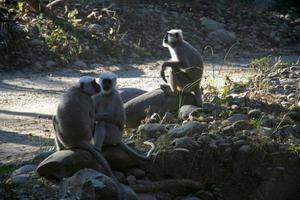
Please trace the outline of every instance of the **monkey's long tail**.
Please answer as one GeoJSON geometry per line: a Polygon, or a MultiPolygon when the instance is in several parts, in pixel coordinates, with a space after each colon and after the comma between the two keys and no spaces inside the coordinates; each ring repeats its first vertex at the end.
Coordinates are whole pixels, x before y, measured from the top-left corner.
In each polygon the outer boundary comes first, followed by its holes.
{"type": "Polygon", "coordinates": [[[85,143],[81,143],[83,144],[80,144],[79,148],[86,150],[92,154],[104,169],[106,174],[110,177],[114,179],[114,180],[118,182],[118,180],[114,175],[111,168],[110,167],[108,163],[105,158],[101,155],[101,153],[95,150],[91,144],[85,143]]]}
{"type": "Polygon", "coordinates": [[[120,143],[120,147],[127,153],[131,156],[138,159],[145,160],[149,160],[151,158],[151,154],[152,154],[155,148],[155,146],[152,142],[146,141],[143,143],[151,146],[151,148],[148,152],[146,156],[144,155],[142,155],[138,153],[126,144],[123,142],[120,143]]]}

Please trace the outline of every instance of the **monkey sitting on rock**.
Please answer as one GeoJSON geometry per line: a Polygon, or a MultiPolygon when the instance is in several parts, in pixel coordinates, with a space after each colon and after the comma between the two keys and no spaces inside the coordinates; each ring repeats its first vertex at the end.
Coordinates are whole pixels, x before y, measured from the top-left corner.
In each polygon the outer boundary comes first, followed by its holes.
{"type": "Polygon", "coordinates": [[[58,151],[60,150],[78,148],[86,150],[92,154],[104,169],[107,175],[117,180],[113,174],[111,169],[104,157],[94,147],[91,143],[93,137],[93,133],[95,124],[95,117],[94,119],[95,111],[93,101],[91,97],[100,91],[100,86],[96,83],[95,79],[89,76],[82,76],[77,85],[73,86],[64,93],[60,102],[57,109],[56,115],[53,116],[53,124],[55,132],[55,141],[56,147],[58,151]]]}
{"type": "Polygon", "coordinates": [[[95,113],[96,125],[94,135],[94,144],[96,148],[100,151],[102,150],[102,146],[107,145],[116,145],[120,146],[122,150],[129,154],[131,157],[139,159],[146,160],[150,159],[151,154],[154,150],[154,145],[149,142],[143,142],[146,144],[151,145],[152,148],[149,151],[146,156],[140,154],[135,151],[123,142],[122,138],[124,130],[124,126],[126,118],[122,100],[119,93],[116,88],[117,75],[111,72],[105,72],[100,74],[99,83],[101,88],[101,92],[93,97],[95,105],[95,113]]]}
{"type": "MultiPolygon", "coordinates": [[[[163,80],[167,82],[165,75],[165,71],[167,67],[171,67],[171,72],[169,80],[172,92],[177,96],[179,92],[190,93],[194,93],[198,106],[202,106],[202,92],[200,88],[200,84],[203,72],[203,62],[202,57],[197,49],[196,49],[186,41],[183,39],[183,35],[182,30],[178,29],[173,29],[168,31],[163,40],[163,46],[168,48],[171,56],[171,60],[166,61],[162,64],[160,74],[163,80]]],[[[162,85],[161,87],[167,94],[171,93],[167,90],[170,89],[167,85],[162,85]]]]}

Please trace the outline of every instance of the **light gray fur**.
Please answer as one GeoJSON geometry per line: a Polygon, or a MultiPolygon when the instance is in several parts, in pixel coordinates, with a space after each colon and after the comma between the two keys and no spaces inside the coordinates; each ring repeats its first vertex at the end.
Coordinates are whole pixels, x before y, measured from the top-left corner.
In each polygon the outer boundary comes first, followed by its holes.
{"type": "Polygon", "coordinates": [[[176,30],[172,30],[167,33],[168,37],[168,41],[163,40],[163,46],[168,48],[172,58],[168,61],[164,62],[161,68],[161,74],[162,78],[166,81],[164,77],[164,72],[167,67],[171,67],[171,72],[169,80],[172,91],[177,95],[179,92],[192,93],[195,95],[197,103],[200,107],[202,104],[202,93],[200,88],[200,84],[203,73],[203,62],[202,57],[197,49],[196,49],[186,41],[183,38],[182,32],[178,29],[179,36],[176,41],[174,38],[174,34],[176,33],[176,30]]]}

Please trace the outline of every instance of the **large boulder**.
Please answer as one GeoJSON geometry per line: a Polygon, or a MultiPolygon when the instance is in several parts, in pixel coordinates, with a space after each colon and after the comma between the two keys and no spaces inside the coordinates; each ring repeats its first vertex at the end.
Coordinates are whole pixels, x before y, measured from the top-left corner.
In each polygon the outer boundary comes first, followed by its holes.
{"type": "Polygon", "coordinates": [[[97,163],[94,157],[88,151],[79,149],[76,149],[72,150],[66,150],[58,151],[54,153],[48,157],[38,165],[37,170],[38,174],[43,177],[50,179],[59,181],[66,177],[70,177],[71,176],[79,170],[85,168],[91,168],[97,170],[101,170],[101,166],[97,163]]]}
{"type": "MultiPolygon", "coordinates": [[[[54,153],[48,157],[38,165],[37,170],[40,176],[44,177],[48,179],[53,179],[59,181],[63,178],[72,176],[75,173],[80,169],[89,168],[102,171],[102,169],[100,165],[92,155],[88,151],[80,149],[75,149],[73,150],[66,150],[58,151],[54,153]]],[[[115,170],[123,170],[131,168],[136,166],[136,162],[126,153],[118,146],[108,146],[103,148],[103,155],[108,162],[111,168],[115,170]]]]}
{"type": "Polygon", "coordinates": [[[164,93],[163,89],[158,89],[151,91],[141,95],[127,102],[124,106],[126,113],[127,119],[126,126],[130,128],[136,127],[140,125],[141,120],[145,119],[146,115],[146,109],[149,115],[154,113],[158,113],[161,117],[167,112],[175,113],[183,105],[196,105],[195,97],[190,94],[185,94],[180,98],[175,96],[171,96],[164,93]]]}
{"type": "Polygon", "coordinates": [[[205,27],[208,31],[214,31],[219,29],[223,29],[225,25],[222,23],[216,21],[212,19],[206,17],[202,17],[204,18],[201,18],[201,25],[205,27]]]}
{"type": "Polygon", "coordinates": [[[122,99],[123,103],[125,103],[132,99],[145,93],[146,93],[146,91],[141,89],[135,88],[122,88],[118,89],[118,90],[122,99]]]}
{"type": "Polygon", "coordinates": [[[214,31],[208,34],[208,38],[212,40],[217,43],[224,45],[229,45],[236,41],[236,36],[234,32],[231,32],[223,29],[219,29],[214,31]]]}
{"type": "Polygon", "coordinates": [[[113,180],[109,177],[92,169],[82,169],[75,174],[71,177],[63,180],[60,189],[61,199],[80,199],[93,200],[97,199],[102,200],[117,200],[123,197],[122,199],[134,200],[138,198],[134,191],[127,186],[123,186],[120,188],[118,184],[113,180]]]}

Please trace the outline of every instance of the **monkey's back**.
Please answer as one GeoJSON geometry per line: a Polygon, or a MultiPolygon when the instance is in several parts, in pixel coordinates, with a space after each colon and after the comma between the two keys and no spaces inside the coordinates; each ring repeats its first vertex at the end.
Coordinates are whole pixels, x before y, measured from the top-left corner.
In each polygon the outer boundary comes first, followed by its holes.
{"type": "Polygon", "coordinates": [[[73,146],[74,141],[80,142],[81,141],[90,141],[92,136],[92,126],[93,122],[91,122],[92,115],[94,110],[93,102],[91,97],[81,91],[79,87],[72,87],[66,91],[61,100],[58,107],[56,116],[59,123],[60,132],[60,136],[67,146],[73,146]]]}
{"type": "Polygon", "coordinates": [[[190,66],[191,67],[195,67],[203,69],[203,60],[201,55],[199,51],[186,41],[183,41],[180,45],[176,46],[175,49],[176,52],[181,52],[177,54],[179,61],[186,60],[189,62],[190,66]]]}

